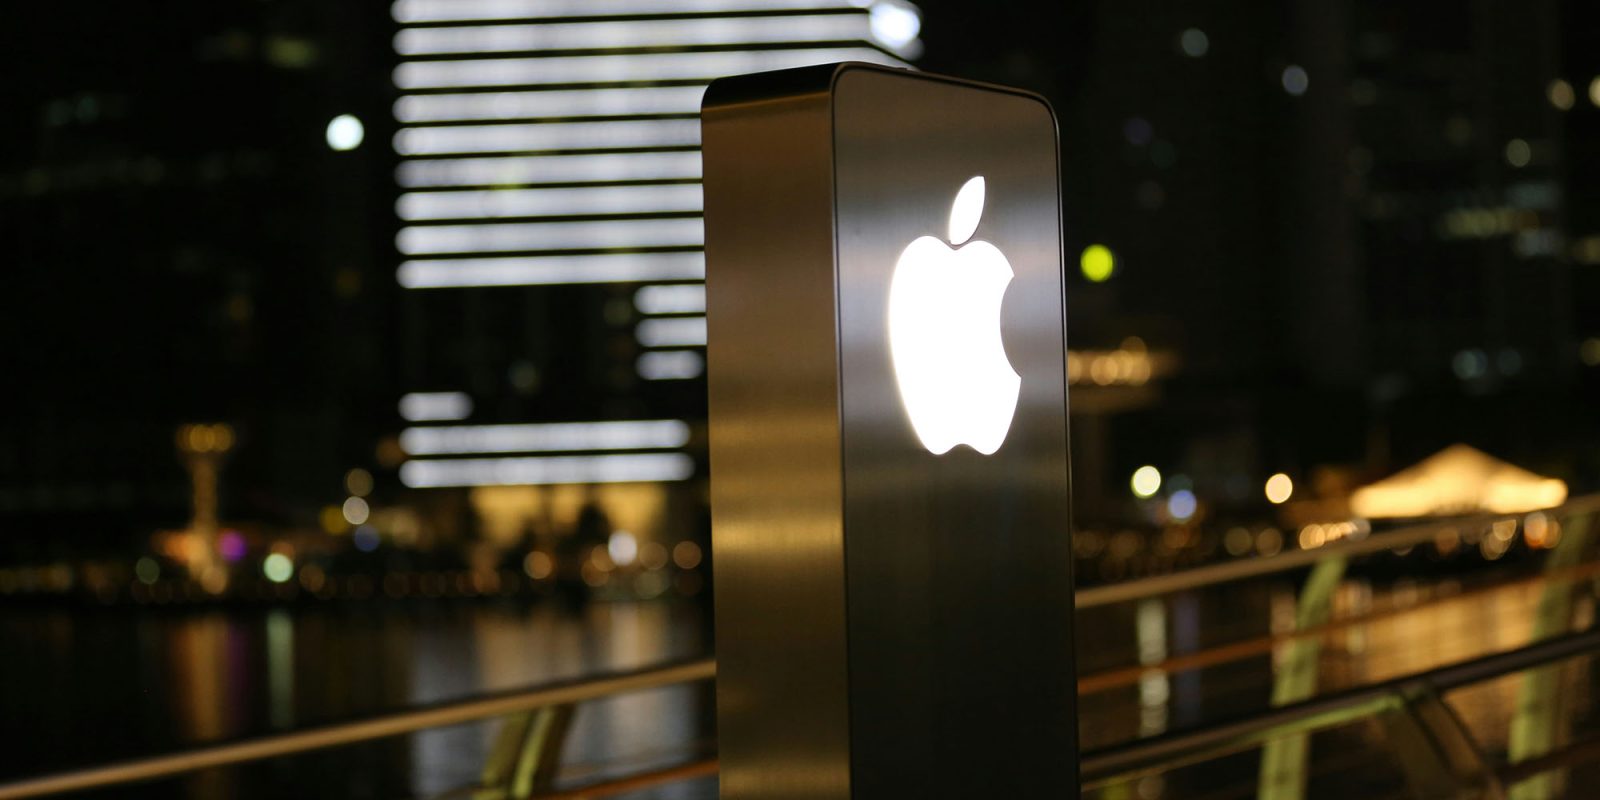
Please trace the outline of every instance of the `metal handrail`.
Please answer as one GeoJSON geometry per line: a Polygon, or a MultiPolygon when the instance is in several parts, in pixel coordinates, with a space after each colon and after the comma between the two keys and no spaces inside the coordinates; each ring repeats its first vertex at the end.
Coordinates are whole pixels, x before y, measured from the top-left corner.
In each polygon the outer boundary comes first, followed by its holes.
{"type": "Polygon", "coordinates": [[[350,721],[238,741],[205,746],[186,751],[0,784],[0,800],[11,800],[111,786],[172,776],[201,769],[293,754],[541,708],[598,699],[617,694],[651,689],[712,678],[716,670],[714,659],[707,658],[548,684],[533,688],[432,705],[350,721]]]}
{"type": "Polygon", "coordinates": [[[1288,643],[1313,639],[1409,614],[1438,605],[1474,600],[1510,589],[1540,584],[1557,584],[1574,583],[1600,576],[1600,562],[1591,562],[1581,566],[1543,572],[1485,584],[1454,593],[1438,596],[1409,605],[1395,606],[1339,618],[1326,623],[1230,642],[1172,656],[1160,661],[1114,668],[1079,676],[1079,694],[1087,694],[1137,684],[1142,677],[1152,672],[1176,673],[1216,666],[1255,656],[1263,656],[1288,643]]]}
{"type": "MultiPolygon", "coordinates": [[[[1582,632],[1367,686],[1329,694],[1217,724],[1082,753],[1080,772],[1082,789],[1091,789],[1157,771],[1202,761],[1261,744],[1268,739],[1333,727],[1385,711],[1399,710],[1412,699],[1425,693],[1436,695],[1484,681],[1600,650],[1600,628],[1582,632]]],[[[717,761],[713,758],[554,792],[535,794],[535,800],[573,800],[606,797],[663,783],[716,773],[717,761]]],[[[1502,766],[1499,777],[1508,785],[1548,770],[1600,753],[1600,740],[1586,740],[1534,760],[1502,766]]]]}
{"type": "MultiPolygon", "coordinates": [[[[1079,590],[1076,595],[1076,607],[1081,610],[1213,586],[1219,584],[1280,573],[1308,567],[1324,559],[1337,556],[1351,557],[1414,546],[1432,541],[1440,530],[1488,524],[1515,515],[1503,514],[1480,514],[1407,526],[1369,536],[1358,541],[1347,539],[1315,549],[1288,551],[1272,557],[1244,559],[1219,563],[1133,581],[1079,590]]],[[[1571,500],[1559,506],[1540,510],[1546,514],[1573,515],[1600,510],[1600,494],[1592,494],[1571,500]]]]}
{"type": "MultiPolygon", "coordinates": [[[[198,770],[309,751],[564,704],[713,678],[717,670],[714,658],[704,658],[626,672],[619,672],[421,707],[356,720],[238,741],[204,746],[182,752],[127,761],[0,784],[0,800],[14,800],[162,778],[198,770]]],[[[1084,754],[1085,778],[1112,770],[1116,765],[1193,748],[1209,747],[1295,719],[1308,719],[1340,709],[1351,712],[1363,703],[1393,697],[1394,686],[1425,679],[1438,691],[1472,681],[1459,678],[1473,670],[1515,661],[1519,654],[1545,652],[1583,642],[1576,652],[1600,646],[1600,631],[1591,631],[1415,676],[1331,694],[1279,708],[1244,721],[1139,741],[1084,754]]],[[[1306,568],[1325,558],[1358,556],[1430,542],[1440,530],[1489,523],[1506,518],[1506,514],[1485,514],[1415,525],[1311,550],[1292,551],[1273,557],[1233,561],[1076,592],[1076,608],[1083,610],[1306,568]]],[[[1577,514],[1600,509],[1600,493],[1579,498],[1543,511],[1554,514],[1577,514]]],[[[1507,667],[1484,677],[1516,671],[1507,667]]],[[[1564,656],[1546,656],[1535,664],[1564,656]]],[[[695,769],[704,770],[709,762],[700,762],[695,769]]]]}
{"type": "Polygon", "coordinates": [[[1239,719],[1188,731],[1180,731],[1087,752],[1080,761],[1084,785],[1100,785],[1160,768],[1168,768],[1243,749],[1269,738],[1349,722],[1393,705],[1423,690],[1441,693],[1560,660],[1600,650],[1600,627],[1583,632],[1546,640],[1464,662],[1361,687],[1326,694],[1304,701],[1277,707],[1239,719]]]}

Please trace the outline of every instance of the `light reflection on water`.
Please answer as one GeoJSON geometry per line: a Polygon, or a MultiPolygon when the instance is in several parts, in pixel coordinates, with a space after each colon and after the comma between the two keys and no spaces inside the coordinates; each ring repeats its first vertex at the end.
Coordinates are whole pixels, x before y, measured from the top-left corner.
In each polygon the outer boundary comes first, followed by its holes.
{"type": "MultiPolygon", "coordinates": [[[[131,611],[0,608],[0,636],[8,655],[0,660],[0,738],[7,746],[0,778],[18,777],[171,750],[185,744],[265,733],[604,671],[628,669],[705,654],[700,609],[687,603],[596,604],[571,613],[548,604],[530,609],[468,604],[435,607],[388,604],[258,609],[131,611]]],[[[285,760],[248,771],[209,771],[181,781],[188,797],[275,796],[293,786],[298,796],[389,796],[438,793],[475,781],[497,725],[473,724],[431,731],[369,747],[285,760]]],[[[647,764],[682,759],[689,746],[708,737],[708,692],[695,686],[631,695],[581,708],[569,736],[566,759],[577,768],[620,756],[647,764]]],[[[149,786],[146,796],[171,796],[174,786],[149,786]]]]}
{"type": "MultiPolygon", "coordinates": [[[[701,655],[707,646],[701,609],[686,603],[615,603],[565,613],[550,604],[529,609],[494,605],[331,605],[248,610],[78,611],[17,607],[0,609],[0,638],[8,650],[0,665],[0,738],[9,744],[0,777],[16,777],[172,749],[190,743],[300,727],[423,703],[701,655]]],[[[1138,664],[1136,681],[1083,697],[1083,744],[1093,747],[1267,707],[1273,681],[1270,652],[1202,670],[1166,672],[1158,664],[1208,647],[1274,633],[1274,618],[1293,617],[1292,585],[1238,586],[1084,613],[1079,620],[1084,673],[1138,664]]],[[[149,789],[145,796],[171,796],[178,785],[189,797],[274,796],[292,788],[297,796],[380,797],[436,794],[475,781],[496,725],[474,724],[233,771],[213,771],[149,789]]],[[[1320,692],[1414,673],[1527,643],[1542,587],[1531,584],[1426,605],[1323,637],[1320,692]]],[[[577,781],[676,763],[711,743],[709,690],[701,685],[633,694],[583,706],[569,735],[563,775],[577,781]]],[[[1492,751],[1501,750],[1518,683],[1510,678],[1452,698],[1469,728],[1492,751]]],[[[1405,602],[1415,591],[1386,589],[1352,578],[1335,596],[1335,619],[1405,602]]],[[[712,797],[714,782],[702,782],[655,797],[712,797]]],[[[1181,798],[1183,783],[1170,781],[1158,795],[1181,798]]],[[[1424,590],[1450,592],[1448,581],[1424,590]]]]}

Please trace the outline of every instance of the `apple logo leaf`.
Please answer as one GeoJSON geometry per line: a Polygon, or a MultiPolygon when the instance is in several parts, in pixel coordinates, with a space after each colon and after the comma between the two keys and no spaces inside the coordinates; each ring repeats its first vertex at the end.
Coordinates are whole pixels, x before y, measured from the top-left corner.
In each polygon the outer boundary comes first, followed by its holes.
{"type": "Polygon", "coordinates": [[[949,241],[952,246],[960,246],[973,236],[980,221],[984,207],[985,197],[985,179],[981,176],[976,176],[967,181],[958,192],[952,204],[949,226],[949,241]]]}

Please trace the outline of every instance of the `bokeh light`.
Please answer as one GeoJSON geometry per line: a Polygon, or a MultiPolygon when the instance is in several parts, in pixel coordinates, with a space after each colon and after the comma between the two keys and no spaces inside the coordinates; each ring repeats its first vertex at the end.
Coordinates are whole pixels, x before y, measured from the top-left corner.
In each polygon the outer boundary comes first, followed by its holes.
{"type": "Polygon", "coordinates": [[[238,530],[225,530],[218,537],[218,552],[228,563],[235,563],[243,559],[247,552],[247,543],[244,536],[238,530]]]}
{"type": "Polygon", "coordinates": [[[1585,365],[1591,367],[1600,366],[1600,337],[1587,338],[1580,347],[1580,358],[1585,365]]]}
{"type": "Polygon", "coordinates": [[[620,530],[612,533],[608,540],[606,551],[614,565],[625,567],[632,565],[637,558],[639,547],[638,540],[631,532],[620,530]]]}
{"type": "Polygon", "coordinates": [[[1281,76],[1281,82],[1285,91],[1292,96],[1300,96],[1305,94],[1309,87],[1309,76],[1306,70],[1298,65],[1291,64],[1284,69],[1281,76]]]}
{"type": "Polygon", "coordinates": [[[698,545],[690,541],[683,541],[675,545],[672,552],[672,560],[680,569],[691,570],[700,565],[703,556],[701,549],[698,545]]]}
{"type": "Polygon", "coordinates": [[[1547,88],[1547,96],[1551,104],[1556,108],[1564,111],[1569,110],[1574,106],[1576,98],[1574,90],[1570,83],[1562,79],[1554,79],[1547,88]]]}
{"type": "Polygon", "coordinates": [[[1181,522],[1191,519],[1195,514],[1198,508],[1198,501],[1193,492],[1187,489],[1182,489],[1173,493],[1167,504],[1167,511],[1173,519],[1181,522]]]}
{"type": "Polygon", "coordinates": [[[290,558],[282,553],[272,553],[264,559],[262,566],[262,572],[267,579],[276,583],[285,583],[293,576],[294,568],[293,563],[290,558]]]}
{"type": "Polygon", "coordinates": [[[370,507],[364,499],[352,496],[345,500],[341,508],[343,518],[349,525],[360,525],[365,523],[370,515],[370,507]]]}
{"type": "Polygon", "coordinates": [[[542,551],[535,550],[530,552],[525,556],[523,566],[525,572],[532,580],[543,580],[549,578],[554,572],[554,560],[549,554],[542,551]]]}
{"type": "Polygon", "coordinates": [[[356,117],[349,114],[342,114],[333,118],[327,125],[325,134],[327,143],[330,148],[337,151],[350,151],[361,145],[364,139],[364,124],[356,117]]]}
{"type": "Polygon", "coordinates": [[[1115,270],[1115,258],[1113,252],[1103,244],[1091,244],[1083,250],[1080,259],[1080,268],[1085,278],[1094,283],[1104,282],[1112,276],[1115,270]]]}
{"type": "Polygon", "coordinates": [[[1132,475],[1130,482],[1131,489],[1136,496],[1142,499],[1148,498],[1159,492],[1163,478],[1157,468],[1148,464],[1137,469],[1132,475]]]}
{"type": "Polygon", "coordinates": [[[1292,480],[1285,473],[1277,473],[1269,477],[1265,484],[1265,493],[1268,500],[1274,504],[1281,504],[1290,499],[1294,489],[1292,480]]]}
{"type": "Polygon", "coordinates": [[[1509,141],[1505,147],[1505,159],[1511,166],[1519,168],[1527,166],[1531,162],[1532,152],[1531,147],[1527,141],[1517,138],[1509,141]]]}
{"type": "Polygon", "coordinates": [[[357,497],[365,497],[371,493],[374,484],[372,474],[365,469],[355,468],[347,472],[345,479],[345,487],[350,494],[357,497]]]}
{"type": "Polygon", "coordinates": [[[352,540],[355,547],[362,552],[371,552],[377,549],[381,541],[378,531],[372,525],[361,525],[356,528],[352,535],[352,540]]]}

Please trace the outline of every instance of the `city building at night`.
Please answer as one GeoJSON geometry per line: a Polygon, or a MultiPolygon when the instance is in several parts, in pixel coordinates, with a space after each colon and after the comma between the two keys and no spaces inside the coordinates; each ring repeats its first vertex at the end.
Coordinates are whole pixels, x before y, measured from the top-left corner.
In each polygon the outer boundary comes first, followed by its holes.
{"type": "MultiPolygon", "coordinates": [[[[519,528],[506,517],[526,514],[530,525],[552,502],[570,522],[577,507],[529,486],[625,483],[655,486],[598,489],[610,511],[669,504],[659,484],[689,480],[703,459],[704,383],[705,332],[698,111],[706,83],[717,76],[848,60],[904,66],[919,50],[920,13],[908,4],[809,0],[776,4],[743,0],[578,2],[399,0],[392,9],[397,25],[394,103],[399,265],[395,276],[404,293],[396,343],[403,369],[400,483],[412,489],[472,488],[474,508],[508,535],[519,528]]],[[[679,491],[672,534],[682,536],[698,525],[679,491]]],[[[646,515],[633,522],[656,529],[666,523],[646,515]]]]}
{"type": "Polygon", "coordinates": [[[227,799],[536,797],[896,799],[1082,795],[1083,800],[1589,799],[1600,773],[1600,57],[1600,4],[1575,0],[1459,4],[892,0],[272,0],[34,5],[11,9],[0,35],[7,101],[0,123],[0,367],[0,797],[227,799]]]}

